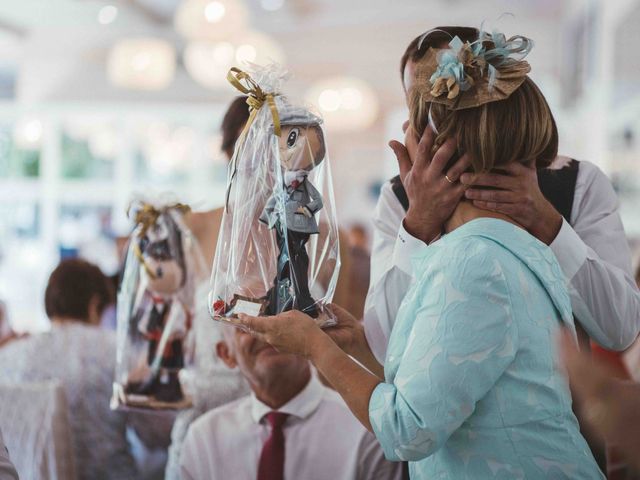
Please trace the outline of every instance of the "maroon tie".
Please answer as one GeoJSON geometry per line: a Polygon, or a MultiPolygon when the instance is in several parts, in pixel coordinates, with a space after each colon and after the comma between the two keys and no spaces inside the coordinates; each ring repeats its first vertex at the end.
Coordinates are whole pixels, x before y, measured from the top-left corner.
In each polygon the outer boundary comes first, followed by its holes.
{"type": "Polygon", "coordinates": [[[271,434],[264,444],[261,453],[258,469],[257,480],[284,480],[285,439],[282,427],[289,415],[289,414],[278,412],[271,412],[266,415],[266,418],[271,427],[271,434]]]}

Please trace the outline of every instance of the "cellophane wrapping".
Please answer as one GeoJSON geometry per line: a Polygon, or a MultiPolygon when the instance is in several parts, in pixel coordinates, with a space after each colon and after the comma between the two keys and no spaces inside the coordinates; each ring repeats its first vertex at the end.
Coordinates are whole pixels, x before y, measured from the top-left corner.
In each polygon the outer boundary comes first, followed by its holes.
{"type": "Polygon", "coordinates": [[[184,205],[137,200],[132,203],[128,213],[135,225],[128,244],[123,275],[117,298],[117,356],[112,408],[180,409],[188,407],[191,403],[180,382],[180,372],[192,361],[193,351],[192,325],[196,286],[206,276],[204,259],[195,239],[184,222],[184,214],[190,209],[184,205]]]}
{"type": "Polygon", "coordinates": [[[252,105],[249,121],[237,142],[228,173],[227,198],[212,271],[209,307],[213,319],[223,321],[242,313],[253,315],[273,315],[294,309],[307,313],[321,326],[335,324],[335,317],[326,306],[333,298],[339,271],[338,231],[328,149],[322,119],[308,107],[293,102],[281,93],[282,84],[286,76],[276,65],[262,68],[256,67],[251,73],[253,82],[248,89],[249,98],[255,99],[257,86],[263,101],[252,105]],[[277,136],[277,124],[281,131],[277,136]]]}

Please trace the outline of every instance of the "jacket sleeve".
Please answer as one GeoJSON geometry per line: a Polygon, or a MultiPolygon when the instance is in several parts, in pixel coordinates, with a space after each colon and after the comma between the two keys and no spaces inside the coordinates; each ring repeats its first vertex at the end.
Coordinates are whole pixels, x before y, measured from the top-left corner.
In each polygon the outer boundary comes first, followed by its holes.
{"type": "Polygon", "coordinates": [[[477,402],[487,394],[514,359],[518,342],[518,335],[513,315],[508,286],[499,263],[490,255],[476,254],[469,258],[449,262],[444,259],[430,267],[429,273],[406,301],[418,302],[417,313],[393,383],[380,383],[372,393],[369,406],[371,424],[388,460],[395,461],[418,461],[435,453],[475,410],[477,402]]]}
{"type": "Polygon", "coordinates": [[[323,202],[322,197],[318,190],[314,187],[310,181],[306,180],[306,184],[307,190],[311,200],[306,206],[313,215],[323,208],[323,202]]]}

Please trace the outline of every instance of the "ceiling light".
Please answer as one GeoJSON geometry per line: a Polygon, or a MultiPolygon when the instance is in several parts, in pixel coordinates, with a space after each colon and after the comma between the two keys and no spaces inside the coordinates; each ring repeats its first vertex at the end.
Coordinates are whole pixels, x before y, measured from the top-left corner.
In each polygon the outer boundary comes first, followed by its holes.
{"type": "Polygon", "coordinates": [[[107,69],[110,81],[116,86],[139,90],[161,90],[165,88],[172,82],[176,67],[176,53],[174,48],[170,43],[163,40],[150,38],[126,39],[119,42],[112,48],[109,54],[107,69]]]}
{"type": "Polygon", "coordinates": [[[98,14],[98,22],[103,25],[106,25],[111,23],[116,19],[118,14],[118,8],[112,5],[106,5],[101,8],[98,14]]]}
{"type": "Polygon", "coordinates": [[[269,11],[276,11],[280,9],[284,6],[285,1],[283,0],[261,0],[260,2],[263,9],[269,11]]]}
{"type": "Polygon", "coordinates": [[[33,118],[20,120],[17,124],[14,131],[14,140],[17,146],[22,149],[29,150],[37,149],[41,144],[43,133],[43,126],[40,120],[33,118]]]}
{"type": "Polygon", "coordinates": [[[339,92],[333,89],[327,89],[322,91],[318,97],[317,101],[321,109],[323,110],[332,112],[338,110],[340,107],[342,100],[339,92]]]}
{"type": "Polygon", "coordinates": [[[237,63],[248,62],[255,62],[257,54],[256,49],[253,45],[245,44],[239,46],[236,51],[236,55],[235,55],[237,63]]]}
{"type": "Polygon", "coordinates": [[[377,117],[379,107],[376,95],[372,88],[365,82],[357,78],[351,77],[332,77],[316,83],[307,93],[306,98],[310,103],[318,105],[324,117],[327,128],[331,130],[346,131],[360,130],[371,126],[377,117]]]}
{"type": "Polygon", "coordinates": [[[362,100],[363,100],[361,91],[359,89],[351,87],[343,88],[340,93],[342,106],[348,110],[356,110],[362,106],[362,100]]]}
{"type": "Polygon", "coordinates": [[[189,39],[194,40],[225,41],[247,28],[248,20],[248,12],[241,0],[184,0],[178,8],[174,20],[175,28],[180,34],[189,39]]]}
{"type": "Polygon", "coordinates": [[[228,83],[226,79],[229,69],[234,66],[243,67],[243,63],[248,62],[263,65],[274,62],[283,64],[285,60],[284,52],[278,44],[268,36],[257,32],[248,32],[230,40],[221,42],[193,41],[188,44],[184,53],[184,63],[187,71],[194,80],[207,88],[218,89],[226,87],[228,83]]]}
{"type": "Polygon", "coordinates": [[[225,15],[226,9],[224,5],[218,1],[213,1],[206,5],[204,10],[204,14],[206,19],[209,23],[216,23],[220,21],[225,15]]]}

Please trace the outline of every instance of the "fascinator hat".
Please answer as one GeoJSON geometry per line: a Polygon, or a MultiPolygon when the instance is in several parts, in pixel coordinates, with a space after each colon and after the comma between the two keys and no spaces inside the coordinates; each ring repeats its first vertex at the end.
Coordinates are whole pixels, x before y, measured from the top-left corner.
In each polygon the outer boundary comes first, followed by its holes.
{"type": "MultiPolygon", "coordinates": [[[[450,110],[459,110],[477,107],[487,103],[506,99],[522,85],[531,68],[528,62],[524,60],[533,46],[533,41],[523,36],[514,36],[507,39],[504,34],[496,31],[489,33],[480,29],[477,40],[464,42],[457,36],[453,37],[446,48],[429,48],[425,54],[415,65],[415,82],[413,87],[425,102],[443,104],[450,110]]],[[[418,48],[429,35],[442,30],[434,29],[423,34],[419,41],[418,48]]]]}

